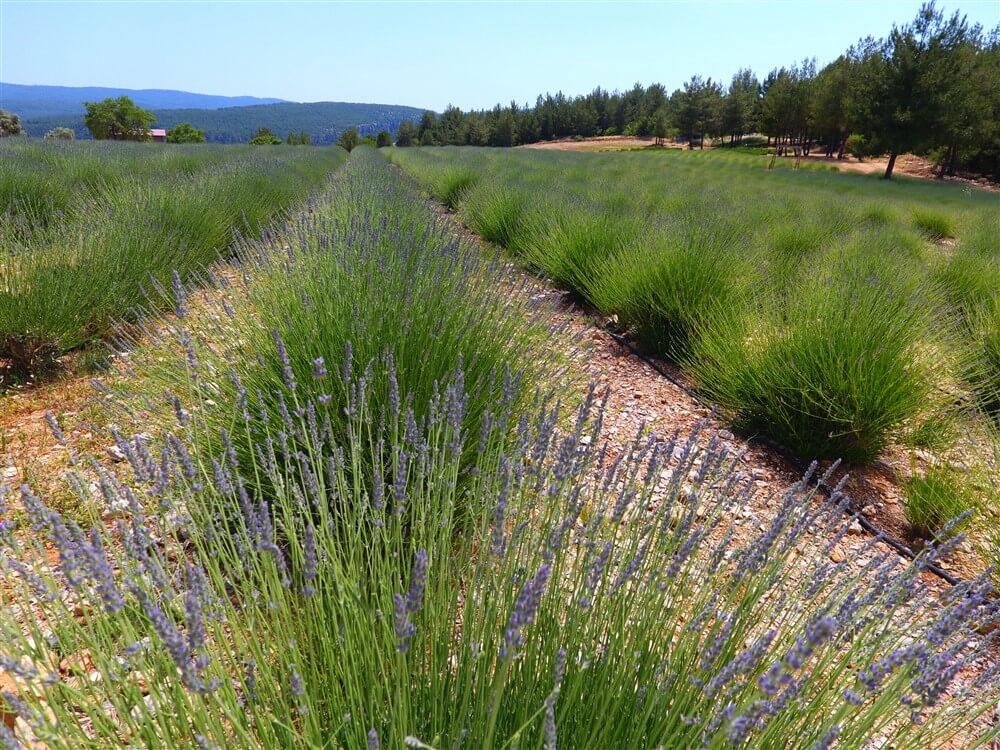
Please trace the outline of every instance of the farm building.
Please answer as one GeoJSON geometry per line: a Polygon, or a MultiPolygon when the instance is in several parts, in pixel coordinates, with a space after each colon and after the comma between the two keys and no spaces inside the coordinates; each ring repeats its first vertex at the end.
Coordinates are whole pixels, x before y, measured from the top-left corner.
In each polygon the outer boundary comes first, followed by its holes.
{"type": "Polygon", "coordinates": [[[166,142],[166,129],[154,129],[156,128],[150,130],[151,140],[157,142],[166,142]]]}

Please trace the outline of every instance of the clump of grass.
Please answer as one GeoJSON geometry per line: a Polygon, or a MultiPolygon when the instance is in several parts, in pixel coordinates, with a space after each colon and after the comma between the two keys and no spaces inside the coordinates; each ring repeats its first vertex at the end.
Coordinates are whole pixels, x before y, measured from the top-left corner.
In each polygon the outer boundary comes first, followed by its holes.
{"type": "Polygon", "coordinates": [[[891,206],[886,203],[880,202],[872,202],[866,204],[861,210],[859,216],[861,221],[875,227],[886,227],[898,221],[897,213],[891,206]]]}
{"type": "Polygon", "coordinates": [[[472,229],[478,233],[483,239],[504,247],[512,247],[521,228],[524,215],[528,204],[527,197],[518,191],[508,189],[497,181],[484,180],[477,184],[465,194],[462,209],[462,215],[472,229]]]}
{"type": "Polygon", "coordinates": [[[636,240],[640,232],[639,223],[596,206],[572,206],[563,208],[555,213],[531,213],[532,221],[526,225],[523,239],[519,245],[520,254],[526,262],[540,270],[559,285],[573,292],[582,298],[591,301],[590,289],[603,263],[616,256],[636,240]]]}
{"type": "Polygon", "coordinates": [[[817,278],[801,286],[789,300],[780,318],[761,309],[746,315],[734,315],[725,310],[718,310],[697,342],[687,364],[705,394],[731,412],[737,423],[746,430],[762,431],[799,454],[842,459],[850,463],[866,463],[875,459],[892,439],[901,439],[908,427],[935,409],[934,386],[943,376],[934,369],[941,365],[934,357],[921,355],[921,347],[932,329],[928,305],[921,303],[921,291],[902,289],[862,273],[817,278]]]}
{"type": "Polygon", "coordinates": [[[982,305],[972,314],[969,326],[970,332],[970,348],[972,352],[972,361],[967,372],[979,407],[994,420],[1000,418],[1000,297],[994,295],[989,302],[982,305]]]}
{"type": "Polygon", "coordinates": [[[437,181],[432,191],[433,196],[453,210],[457,208],[461,199],[478,178],[477,174],[470,169],[448,169],[437,181]]]}
{"type": "Polygon", "coordinates": [[[951,522],[957,519],[967,517],[968,513],[974,506],[974,500],[966,485],[965,480],[961,473],[942,464],[931,465],[922,475],[915,475],[904,483],[904,510],[907,520],[916,534],[926,539],[935,539],[947,526],[952,534],[958,530],[951,522]]]}
{"type": "Polygon", "coordinates": [[[937,241],[954,236],[954,223],[951,217],[943,213],[929,209],[919,209],[912,212],[912,220],[915,227],[931,239],[937,241]]]}
{"type": "Polygon", "coordinates": [[[732,231],[727,241],[720,241],[719,235],[730,230],[697,224],[691,224],[646,235],[625,250],[598,264],[586,282],[589,296],[603,311],[618,315],[620,323],[631,331],[645,348],[659,355],[678,361],[687,354],[692,339],[711,311],[722,302],[740,306],[747,291],[748,269],[741,255],[736,235],[732,231]]]}
{"type": "Polygon", "coordinates": [[[967,320],[985,305],[989,304],[1000,292],[1000,255],[993,257],[975,251],[962,242],[955,251],[938,266],[934,273],[934,278],[944,291],[948,300],[967,320]]]}

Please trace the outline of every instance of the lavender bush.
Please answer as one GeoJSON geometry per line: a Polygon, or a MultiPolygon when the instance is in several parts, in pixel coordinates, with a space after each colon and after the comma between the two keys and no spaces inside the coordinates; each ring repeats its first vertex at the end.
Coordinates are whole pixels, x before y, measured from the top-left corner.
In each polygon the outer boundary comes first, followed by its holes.
{"type": "MultiPolygon", "coordinates": [[[[119,342],[122,349],[140,348],[130,360],[143,375],[140,390],[174,394],[177,409],[203,412],[211,428],[201,435],[218,449],[220,429],[227,429],[236,454],[244,461],[257,457],[266,427],[257,418],[262,407],[285,422],[273,441],[307,451],[321,428],[340,441],[362,385],[372,414],[392,420],[409,415],[411,431],[426,420],[434,394],[447,384],[458,366],[469,398],[461,416],[462,431],[476,436],[490,432],[484,416],[493,403],[509,404],[517,415],[544,374],[555,371],[556,355],[550,339],[551,319],[544,304],[527,302],[530,295],[509,277],[499,261],[483,257],[438,221],[414,185],[371,149],[359,148],[305,212],[260,237],[241,240],[238,249],[242,281],[198,302],[188,301],[188,290],[176,279],[173,288],[164,291],[178,315],[172,322],[143,325],[141,343],[131,339],[119,342]],[[228,404],[235,402],[252,417],[234,430],[228,404]],[[300,436],[288,420],[305,414],[312,427],[300,436]],[[314,404],[330,404],[321,420],[314,404]],[[192,304],[201,304],[198,314],[188,314],[192,304]]],[[[389,469],[364,460],[358,467],[366,475],[389,469]]]]}
{"type": "MultiPolygon", "coordinates": [[[[0,665],[18,688],[4,699],[21,720],[2,740],[10,748],[36,739],[49,747],[529,747],[864,747],[927,748],[955,737],[976,748],[995,736],[982,719],[997,699],[996,669],[956,679],[990,644],[976,629],[997,616],[985,578],[963,584],[937,597],[920,582],[920,571],[948,550],[931,547],[909,567],[871,540],[851,563],[833,564],[823,552],[847,530],[840,497],[822,503],[801,483],[773,501],[774,515],[757,529],[739,529],[734,511],[750,503],[749,482],[719,445],[695,434],[664,441],[644,434],[614,459],[600,441],[601,399],[593,391],[572,422],[559,429],[560,409],[546,399],[507,436],[492,428],[485,441],[460,429],[469,396],[457,370],[432,398],[425,423],[414,430],[406,415],[374,414],[367,384],[359,382],[341,443],[322,431],[305,453],[271,452],[266,442],[286,428],[280,415],[270,415],[259,462],[244,465],[230,450],[204,455],[186,441],[199,420],[167,438],[159,455],[148,453],[143,440],[123,441],[134,476],[126,483],[103,475],[102,490],[111,506],[125,509],[113,529],[82,530],[21,487],[27,529],[14,529],[4,514],[3,567],[9,590],[1,621],[0,665]],[[349,468],[372,455],[396,471],[391,484],[368,484],[349,468]],[[462,468],[462,445],[475,445],[472,468],[462,468]],[[456,534],[458,509],[475,516],[456,534]]],[[[322,421],[329,406],[311,400],[292,426],[309,436],[312,408],[322,421]]],[[[503,425],[509,407],[496,403],[489,424],[503,425]]]]}

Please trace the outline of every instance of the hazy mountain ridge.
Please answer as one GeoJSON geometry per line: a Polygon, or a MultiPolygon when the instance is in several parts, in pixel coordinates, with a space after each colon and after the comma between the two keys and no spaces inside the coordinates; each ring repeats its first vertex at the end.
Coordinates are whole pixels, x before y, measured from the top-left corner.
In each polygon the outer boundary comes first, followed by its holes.
{"type": "Polygon", "coordinates": [[[23,121],[58,116],[74,116],[82,113],[84,102],[127,95],[141,107],[152,110],[161,109],[213,109],[227,107],[282,103],[287,100],[249,96],[220,96],[165,89],[133,89],[106,87],[76,87],[16,84],[0,82],[0,108],[19,114],[23,121]]]}
{"type": "Polygon", "coordinates": [[[168,129],[181,122],[188,122],[204,130],[208,141],[222,143],[245,142],[261,127],[267,127],[280,136],[305,131],[315,144],[333,143],[345,129],[354,127],[363,135],[386,130],[394,133],[403,120],[418,121],[424,110],[410,106],[341,102],[298,103],[272,99],[215,96],[168,90],[136,90],[93,87],[79,88],[51,86],[28,86],[0,83],[0,108],[19,114],[24,128],[31,137],[40,137],[53,128],[68,127],[74,130],[79,138],[90,138],[84,123],[84,102],[128,94],[139,106],[151,110],[156,117],[155,127],[168,129]],[[153,105],[152,101],[175,103],[186,101],[184,106],[153,105]]]}

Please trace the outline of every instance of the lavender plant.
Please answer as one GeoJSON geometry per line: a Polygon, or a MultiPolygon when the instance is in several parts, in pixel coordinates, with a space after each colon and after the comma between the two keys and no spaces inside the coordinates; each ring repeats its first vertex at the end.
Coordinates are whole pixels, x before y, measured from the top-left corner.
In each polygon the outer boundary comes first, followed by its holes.
{"type": "Polygon", "coordinates": [[[963,395],[974,395],[989,411],[996,361],[986,323],[968,336],[954,315],[991,291],[983,276],[997,247],[991,195],[913,182],[890,189],[855,175],[765,169],[759,157],[719,151],[703,154],[678,152],[600,154],[449,148],[393,150],[391,157],[435,193],[447,175],[474,173],[478,178],[460,196],[458,214],[471,227],[612,318],[651,353],[677,361],[742,427],[766,434],[807,459],[821,455],[865,464],[876,459],[887,446],[906,442],[954,417],[963,395]],[[900,306],[896,287],[915,279],[920,291],[900,306]],[[935,241],[957,235],[956,261],[949,261],[935,241]],[[881,288],[873,295],[859,286],[856,269],[864,269],[881,288]],[[935,281],[947,287],[950,303],[937,293],[935,281]],[[964,363],[972,358],[978,364],[968,375],[964,363]],[[851,278],[841,278],[847,255],[851,278]]]}
{"type": "MultiPolygon", "coordinates": [[[[264,425],[258,427],[260,411],[280,416],[285,427],[273,439],[305,451],[323,429],[340,440],[363,385],[371,412],[392,421],[404,416],[410,433],[426,421],[432,398],[460,367],[468,401],[458,417],[464,435],[489,435],[488,404],[508,403],[516,414],[529,400],[542,375],[554,372],[558,356],[549,344],[552,322],[543,302],[531,302],[520,282],[510,280],[501,262],[481,255],[439,222],[413,185],[372,149],[358,149],[306,212],[259,238],[243,238],[238,247],[241,282],[222,289],[201,306],[211,314],[188,315],[187,289],[182,285],[164,291],[179,314],[167,327],[173,335],[154,331],[159,323],[142,327],[158,342],[150,351],[130,357],[137,371],[145,374],[140,390],[171,391],[188,409],[202,411],[212,427],[203,438],[217,447],[220,428],[227,428],[236,453],[244,460],[259,452],[264,425]],[[236,401],[252,418],[245,428],[235,429],[227,405],[236,401]],[[293,429],[290,419],[303,413],[311,422],[306,434],[293,429]],[[315,403],[330,404],[322,420],[315,411],[315,403]]],[[[365,460],[358,469],[369,476],[378,470],[388,478],[389,467],[365,460]]],[[[120,342],[121,347],[145,346],[145,340],[120,342]]]]}
{"type": "MultiPolygon", "coordinates": [[[[19,493],[31,528],[3,534],[4,601],[0,666],[18,688],[4,699],[19,721],[4,741],[10,748],[36,741],[53,748],[88,746],[299,748],[340,747],[775,747],[938,747],[951,738],[980,748],[997,734],[985,719],[999,696],[995,669],[980,666],[993,640],[979,629],[998,615],[985,577],[936,595],[921,583],[921,570],[949,550],[932,547],[908,566],[871,539],[849,564],[796,550],[833,545],[847,531],[843,497],[821,502],[803,481],[772,501],[773,514],[757,527],[739,528],[734,511],[751,503],[750,483],[718,443],[696,433],[665,440],[641,433],[622,455],[612,456],[601,442],[602,398],[594,390],[564,428],[555,402],[545,399],[507,435],[508,404],[491,403],[491,437],[483,442],[463,433],[458,419],[470,399],[459,370],[432,397],[425,422],[413,432],[406,417],[373,412],[369,383],[358,383],[342,442],[324,435],[302,455],[268,448],[286,426],[273,414],[257,461],[245,464],[229,451],[198,453],[198,415],[166,441],[161,457],[146,454],[141,440],[126,441],[133,477],[126,482],[103,476],[108,501],[126,509],[112,529],[81,530],[23,487],[19,493]],[[376,458],[399,469],[392,488],[372,486],[349,469],[376,445],[376,458]],[[461,444],[476,444],[471,471],[463,467],[461,444]],[[457,531],[459,508],[473,517],[457,531]],[[303,461],[324,469],[303,473],[303,461]]],[[[310,408],[322,419],[330,405],[311,401],[292,426],[308,435],[310,408]]],[[[326,375],[345,384],[342,368],[326,375]]]]}

